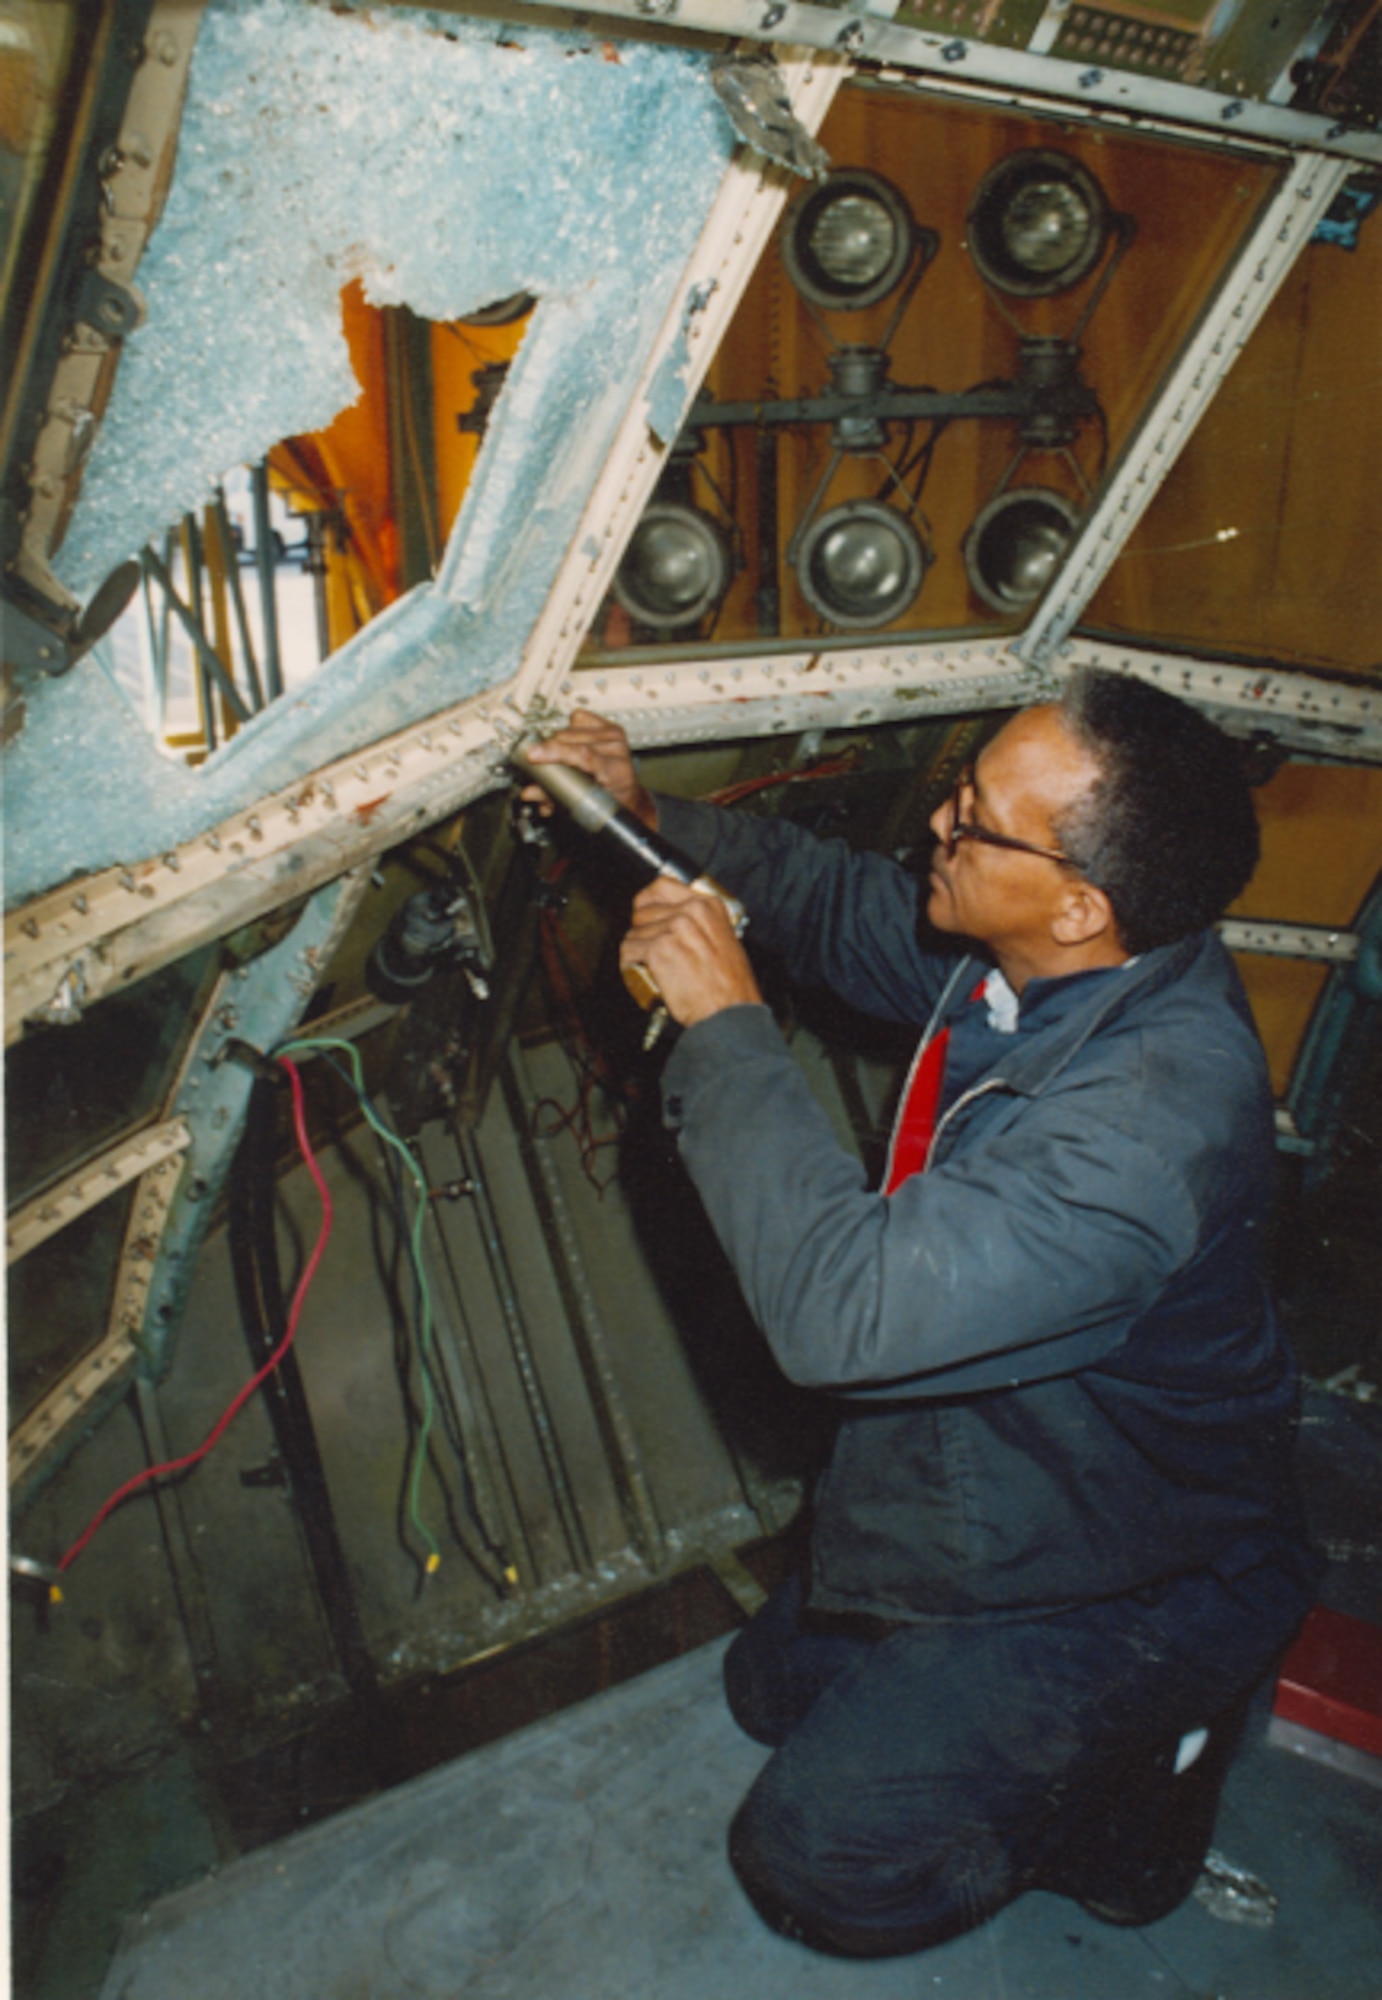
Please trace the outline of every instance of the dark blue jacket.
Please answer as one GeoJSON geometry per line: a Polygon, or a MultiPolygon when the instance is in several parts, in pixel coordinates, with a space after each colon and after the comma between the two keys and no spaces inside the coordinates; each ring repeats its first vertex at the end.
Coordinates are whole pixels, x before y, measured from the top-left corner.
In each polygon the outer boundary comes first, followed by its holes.
{"type": "MultiPolygon", "coordinates": [[[[847,1399],[833,1458],[816,1494],[813,1603],[894,1618],[1020,1615],[1129,1592],[1196,1568],[1233,1573],[1276,1561],[1308,1577],[1289,1463],[1297,1384],[1259,1268],[1273,1175],[1272,1105],[1262,1052],[1231,960],[1211,932],[1067,986],[1047,1025],[1015,1035],[944,1116],[928,1168],[887,1197],[868,1189],[764,1007],[733,1007],[681,1035],[664,1073],[664,1114],[754,1314],[787,1376],[847,1399]]],[[[874,1016],[939,1026],[965,1006],[985,966],[927,953],[917,937],[918,886],[907,870],[790,826],[668,799],[660,802],[664,832],[745,902],[753,940],[779,951],[798,982],[823,984],[874,1016]]]]}

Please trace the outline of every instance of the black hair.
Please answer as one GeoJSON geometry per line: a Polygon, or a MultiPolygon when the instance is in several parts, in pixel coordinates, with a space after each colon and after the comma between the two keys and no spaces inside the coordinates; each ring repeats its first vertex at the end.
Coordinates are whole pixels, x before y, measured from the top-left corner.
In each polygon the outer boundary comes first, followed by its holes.
{"type": "Polygon", "coordinates": [[[1100,766],[1100,776],[1055,823],[1062,847],[1080,871],[1109,897],[1123,948],[1134,955],[1192,934],[1215,921],[1251,878],[1260,853],[1259,829],[1240,747],[1196,709],[1140,679],[1086,668],[1075,673],[1060,697],[1059,714],[1072,735],[1100,766]]]}

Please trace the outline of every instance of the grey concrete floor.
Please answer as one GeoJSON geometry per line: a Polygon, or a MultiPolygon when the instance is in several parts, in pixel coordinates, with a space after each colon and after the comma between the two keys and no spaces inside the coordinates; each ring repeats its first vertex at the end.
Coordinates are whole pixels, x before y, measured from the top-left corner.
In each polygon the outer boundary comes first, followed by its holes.
{"type": "Polygon", "coordinates": [[[726,1822],[765,1755],[734,1729],[720,1694],[721,1640],[243,1859],[131,1920],[101,1992],[112,2000],[516,2000],[718,2000],[726,1992],[762,2000],[896,2000],[951,1995],[960,2000],[1338,2000],[1382,2000],[1382,1791],[1269,1744],[1264,1699],[1229,1779],[1216,1848],[1263,1879],[1280,1899],[1270,1928],[1220,1920],[1195,1899],[1163,1922],[1136,1933],[1103,1927],[1060,1898],[1032,1893],[976,1932],[921,1956],[859,1965],[820,1957],[767,1931],[742,1897],[725,1858],[726,1822]]]}

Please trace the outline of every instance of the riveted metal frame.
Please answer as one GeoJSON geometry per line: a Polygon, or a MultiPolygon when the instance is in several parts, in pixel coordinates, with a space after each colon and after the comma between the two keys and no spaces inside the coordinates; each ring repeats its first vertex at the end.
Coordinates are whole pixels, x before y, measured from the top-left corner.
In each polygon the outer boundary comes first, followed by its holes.
{"type": "MultiPolygon", "coordinates": [[[[489,715],[502,704],[481,697],[321,772],[168,853],[58,889],[13,913],[6,923],[7,1040],[17,1039],[32,1022],[73,1017],[101,997],[356,867],[506,782],[503,745],[489,715]]],[[[622,722],[637,746],[775,735],[801,729],[833,729],[1017,706],[1052,688],[1063,674],[1084,663],[1151,679],[1203,707],[1225,726],[1308,754],[1382,763],[1382,690],[1135,646],[1070,641],[1040,685],[1005,641],[961,640],[832,645],[811,650],[747,649],[732,656],[596,665],[566,674],[548,699],[554,707],[596,706],[622,722]]]]}
{"type": "MultiPolygon", "coordinates": [[[[147,1139],[161,1154],[141,1171],[117,1269],[106,1332],[10,1434],[9,1475],[13,1503],[25,1503],[125,1389],[136,1371],[156,1381],[168,1367],[194,1264],[235,1151],[254,1080],[252,1071],[227,1058],[227,1042],[238,1038],[265,1052],[286,1036],[306,1007],[368,884],[365,871],[344,874],[308,902],[290,934],[256,959],[219,979],[213,989],[166,1107],[165,1121],[147,1139]]],[[[118,1148],[83,1171],[93,1201],[123,1183],[109,1177],[118,1148]]],[[[47,1218],[58,1228],[81,1209],[47,1218]]]]}
{"type": "Polygon", "coordinates": [[[120,1254],[105,1333],[8,1435],[8,1476],[12,1505],[22,1506],[127,1389],[138,1361],[137,1338],[143,1323],[157,1248],[164,1234],[183,1164],[181,1157],[171,1156],[160,1161],[140,1177],[120,1254]]]}
{"type": "Polygon", "coordinates": [[[12,1264],[125,1184],[186,1149],[191,1136],[184,1120],[174,1119],[163,1122],[131,1138],[124,1139],[9,1217],[6,1226],[6,1263],[12,1264]]]}
{"type": "Polygon", "coordinates": [[[531,0],[520,6],[505,0],[446,0],[455,12],[554,19],[556,25],[587,24],[591,18],[625,24],[631,33],[648,31],[801,47],[840,54],[862,65],[892,66],[920,82],[935,82],[948,90],[957,80],[1001,93],[1006,101],[1041,100],[1078,118],[1115,114],[1137,120],[1140,128],[1173,127],[1239,143],[1258,142],[1336,152],[1365,163],[1382,160],[1382,135],[1320,114],[1292,110],[1274,102],[1227,95],[1201,86],[1055,57],[1032,45],[1020,50],[894,21],[894,6],[839,8],[793,0],[593,0],[579,11],[531,0]]]}
{"type": "Polygon", "coordinates": [[[14,571],[58,614],[71,614],[77,604],[48,566],[74,502],[84,462],[110,393],[123,335],[143,318],[143,301],[133,280],[145,246],[160,213],[171,178],[186,84],[204,0],[154,0],[117,137],[100,163],[101,203],[93,259],[73,306],[27,470],[28,500],[14,571]]]}

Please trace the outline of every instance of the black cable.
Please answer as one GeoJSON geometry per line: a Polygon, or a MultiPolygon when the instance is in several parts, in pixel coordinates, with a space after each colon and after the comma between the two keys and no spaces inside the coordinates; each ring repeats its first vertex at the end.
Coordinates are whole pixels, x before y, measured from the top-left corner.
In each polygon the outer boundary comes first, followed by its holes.
{"type": "MultiPolygon", "coordinates": [[[[366,1641],[336,1525],[323,1463],[295,1351],[289,1350],[261,1388],[305,1540],[313,1577],[346,1683],[360,1715],[380,1778],[387,1783],[397,1774],[395,1735],[366,1641]]],[[[275,1081],[260,1076],[252,1087],[244,1134],[232,1165],[228,1193],[228,1232],[235,1286],[245,1337],[256,1367],[262,1366],[280,1344],[286,1325],[286,1306],[279,1267],[274,1208],[277,1158],[277,1102],[275,1081]]]]}

